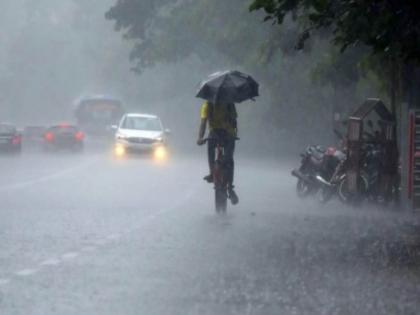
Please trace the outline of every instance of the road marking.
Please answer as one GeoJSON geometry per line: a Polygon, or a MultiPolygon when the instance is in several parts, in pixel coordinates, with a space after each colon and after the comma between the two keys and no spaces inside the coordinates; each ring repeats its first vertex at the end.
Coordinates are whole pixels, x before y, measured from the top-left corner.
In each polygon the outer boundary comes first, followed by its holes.
{"type": "Polygon", "coordinates": [[[74,172],[76,170],[81,169],[88,166],[89,165],[94,163],[94,161],[89,161],[80,164],[76,166],[52,173],[48,175],[43,176],[33,179],[21,182],[8,185],[0,186],[0,191],[9,191],[9,190],[25,188],[36,184],[48,181],[52,179],[58,178],[70,173],[74,172]]]}
{"type": "Polygon", "coordinates": [[[46,260],[40,263],[41,266],[56,266],[60,264],[62,262],[58,259],[50,259],[46,260]]]}
{"type": "Polygon", "coordinates": [[[15,273],[17,276],[21,276],[23,277],[25,276],[29,276],[34,274],[38,272],[38,270],[36,269],[25,269],[21,270],[15,273]]]}
{"type": "MultiPolygon", "coordinates": [[[[106,245],[111,242],[121,239],[124,235],[135,232],[140,229],[146,224],[160,216],[175,210],[189,199],[191,198],[195,191],[191,190],[184,197],[170,207],[163,210],[158,211],[144,218],[139,225],[132,230],[127,231],[127,233],[117,233],[111,234],[107,236],[103,239],[99,239],[95,241],[91,241],[97,246],[85,246],[81,248],[81,252],[92,252],[96,250],[98,246],[102,246],[106,245]]],[[[76,258],[81,255],[78,251],[74,251],[72,252],[68,252],[61,255],[61,260],[53,258],[46,260],[40,263],[40,266],[50,266],[48,267],[56,266],[60,264],[64,261],[68,261],[76,258]]],[[[23,269],[14,273],[16,275],[20,277],[24,277],[33,275],[39,272],[39,269],[23,269]]],[[[21,185],[25,184],[25,186],[19,186],[19,188],[36,183],[42,181],[47,180],[45,176],[42,180],[30,181],[25,183],[21,183],[21,185]]],[[[3,286],[9,284],[11,280],[4,278],[0,278],[0,286],[3,286]]],[[[55,177],[57,176],[61,176],[64,172],[60,172],[60,175],[57,174],[53,175],[47,177],[49,178],[55,177]]],[[[0,191],[5,189],[5,187],[0,187],[0,191]]],[[[70,171],[70,169],[65,171],[66,173],[70,171]]],[[[73,170],[80,167],[80,166],[72,169],[73,170]]],[[[16,188],[16,185],[12,185],[12,186],[16,188]]]]}
{"type": "Polygon", "coordinates": [[[77,252],[69,252],[67,253],[66,253],[61,256],[62,260],[70,260],[75,258],[79,256],[79,253],[77,252]]]}

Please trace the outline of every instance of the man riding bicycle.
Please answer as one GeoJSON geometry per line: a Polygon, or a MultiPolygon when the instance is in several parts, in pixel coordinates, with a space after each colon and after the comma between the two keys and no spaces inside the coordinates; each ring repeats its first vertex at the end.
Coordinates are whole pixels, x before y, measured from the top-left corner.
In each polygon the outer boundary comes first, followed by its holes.
{"type": "Polygon", "coordinates": [[[215,152],[218,141],[223,143],[224,148],[227,173],[228,191],[228,195],[232,203],[233,204],[237,204],[239,200],[234,188],[233,182],[234,178],[234,158],[235,142],[237,135],[237,114],[235,106],[233,103],[223,104],[214,104],[207,101],[203,103],[201,110],[201,120],[197,144],[202,146],[205,142],[204,137],[206,130],[207,122],[209,126],[208,147],[208,159],[210,174],[204,177],[207,182],[212,183],[213,181],[213,173],[215,162],[215,152]]]}

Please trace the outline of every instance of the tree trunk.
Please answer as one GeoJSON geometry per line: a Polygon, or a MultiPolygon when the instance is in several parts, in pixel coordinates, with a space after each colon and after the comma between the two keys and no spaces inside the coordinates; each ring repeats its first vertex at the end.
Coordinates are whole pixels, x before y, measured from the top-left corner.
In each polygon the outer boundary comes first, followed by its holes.
{"type": "Polygon", "coordinates": [[[390,89],[391,107],[391,111],[395,118],[397,118],[397,111],[396,106],[397,98],[398,80],[397,76],[398,72],[398,67],[397,60],[393,55],[391,58],[391,63],[390,84],[390,89]]]}

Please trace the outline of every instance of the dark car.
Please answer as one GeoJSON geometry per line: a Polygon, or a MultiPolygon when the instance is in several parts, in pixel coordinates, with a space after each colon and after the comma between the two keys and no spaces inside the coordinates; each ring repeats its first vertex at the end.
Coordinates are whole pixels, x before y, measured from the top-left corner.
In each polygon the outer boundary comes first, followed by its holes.
{"type": "Polygon", "coordinates": [[[83,150],[84,144],[85,135],[77,126],[65,124],[57,125],[51,127],[46,130],[43,137],[44,139],[44,150],[48,151],[69,150],[79,152],[83,150]]]}
{"type": "Polygon", "coordinates": [[[10,124],[6,124],[2,123],[1,125],[0,123],[0,152],[19,153],[21,152],[22,144],[22,137],[15,126],[10,124]]]}

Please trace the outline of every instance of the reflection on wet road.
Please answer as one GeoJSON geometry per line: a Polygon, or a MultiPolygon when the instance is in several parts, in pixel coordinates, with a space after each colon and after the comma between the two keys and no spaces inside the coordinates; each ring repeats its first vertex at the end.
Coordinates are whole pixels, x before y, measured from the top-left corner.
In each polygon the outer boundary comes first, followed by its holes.
{"type": "Polygon", "coordinates": [[[416,314],[420,306],[420,226],[416,216],[368,209],[348,209],[335,202],[323,208],[310,201],[297,200],[294,193],[294,182],[285,166],[271,161],[261,162],[238,158],[237,186],[241,201],[223,217],[214,215],[212,189],[200,179],[206,171],[206,161],[188,157],[176,157],[165,164],[156,164],[146,159],[112,160],[109,156],[98,154],[65,156],[24,155],[17,159],[0,158],[0,237],[0,314],[54,314],[340,314],[416,314]]]}

